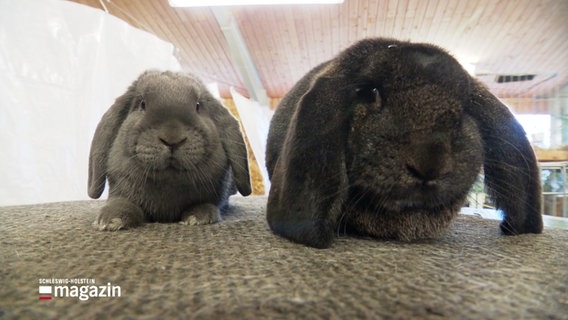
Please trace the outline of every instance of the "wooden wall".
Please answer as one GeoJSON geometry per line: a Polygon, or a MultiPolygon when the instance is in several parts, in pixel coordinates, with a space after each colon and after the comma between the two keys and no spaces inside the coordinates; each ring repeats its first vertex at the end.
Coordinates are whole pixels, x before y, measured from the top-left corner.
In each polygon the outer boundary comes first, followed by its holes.
{"type": "Polygon", "coordinates": [[[532,97],[534,98],[526,97],[509,97],[507,98],[499,98],[507,105],[517,114],[550,114],[550,99],[532,97]]]}

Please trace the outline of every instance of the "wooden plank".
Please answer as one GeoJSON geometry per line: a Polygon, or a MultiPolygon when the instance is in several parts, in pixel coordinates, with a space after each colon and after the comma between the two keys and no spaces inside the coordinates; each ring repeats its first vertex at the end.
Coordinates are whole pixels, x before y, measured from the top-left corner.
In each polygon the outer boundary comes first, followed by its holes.
{"type": "MultiPolygon", "coordinates": [[[[568,42],[566,18],[568,14],[568,0],[522,0],[518,1],[474,0],[348,0],[340,5],[280,7],[259,7],[235,9],[238,20],[243,29],[243,34],[250,47],[265,86],[270,95],[283,95],[308,70],[316,64],[328,59],[361,38],[380,36],[436,43],[454,52],[479,57],[478,71],[522,73],[527,72],[558,74],[558,76],[542,83],[523,83],[495,84],[490,77],[481,77],[495,93],[511,96],[518,95],[529,96],[551,92],[568,81],[568,42]]],[[[110,13],[138,28],[150,32],[176,46],[183,67],[194,70],[223,84],[242,87],[242,82],[228,55],[227,47],[221,32],[212,19],[209,9],[170,8],[166,0],[115,0],[104,2],[110,13]]],[[[103,10],[99,0],[75,0],[75,2],[103,10]]]]}
{"type": "Polygon", "coordinates": [[[564,149],[545,149],[535,148],[535,153],[538,160],[539,161],[545,162],[558,161],[567,161],[568,159],[568,150],[564,149]]]}

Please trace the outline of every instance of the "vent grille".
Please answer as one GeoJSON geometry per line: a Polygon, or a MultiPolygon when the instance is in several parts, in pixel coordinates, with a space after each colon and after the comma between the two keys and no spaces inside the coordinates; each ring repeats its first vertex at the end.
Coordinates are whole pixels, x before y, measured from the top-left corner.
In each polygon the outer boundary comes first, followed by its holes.
{"type": "Polygon", "coordinates": [[[531,81],[535,78],[536,74],[526,74],[522,75],[498,75],[495,82],[500,83],[521,82],[524,81],[531,81]]]}

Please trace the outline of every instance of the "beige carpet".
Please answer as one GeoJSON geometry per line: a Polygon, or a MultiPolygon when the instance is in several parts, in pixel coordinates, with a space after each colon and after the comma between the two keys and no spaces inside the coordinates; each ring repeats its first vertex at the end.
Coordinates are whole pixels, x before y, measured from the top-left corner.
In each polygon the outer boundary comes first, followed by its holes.
{"type": "MultiPolygon", "coordinates": [[[[0,208],[0,319],[81,319],[108,318],[141,319],[197,318],[202,319],[355,319],[568,319],[568,230],[546,229],[544,234],[507,237],[499,235],[498,222],[470,216],[460,216],[447,234],[440,239],[415,243],[404,243],[340,237],[330,249],[321,250],[304,247],[274,236],[268,229],[264,217],[266,197],[232,197],[233,207],[222,223],[208,226],[191,226],[175,224],[148,224],[141,228],[113,233],[96,231],[89,227],[103,201],[93,201],[58,203],[0,208]],[[94,279],[93,287],[112,285],[121,289],[121,297],[89,297],[85,302],[76,297],[58,297],[52,291],[51,300],[40,301],[39,286],[56,287],[45,283],[52,279],[94,279]]],[[[71,290],[84,285],[70,283],[64,286],[71,290]]]]}

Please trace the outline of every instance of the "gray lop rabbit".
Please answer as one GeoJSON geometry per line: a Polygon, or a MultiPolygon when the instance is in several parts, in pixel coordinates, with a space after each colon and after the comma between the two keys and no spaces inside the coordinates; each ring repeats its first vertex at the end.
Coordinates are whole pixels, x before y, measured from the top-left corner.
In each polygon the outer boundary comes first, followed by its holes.
{"type": "Polygon", "coordinates": [[[94,224],[100,230],[117,230],[135,227],[147,222],[180,222],[190,224],[210,224],[220,220],[220,213],[227,205],[229,196],[237,191],[246,196],[251,193],[247,151],[238,121],[207,90],[201,81],[189,74],[172,72],[146,71],[118,98],[102,118],[97,127],[90,150],[88,192],[90,197],[99,198],[105,186],[105,179],[109,184],[109,197],[94,224]]]}
{"type": "Polygon", "coordinates": [[[541,191],[537,161],[523,129],[507,108],[483,86],[465,72],[458,62],[442,49],[432,45],[377,38],[363,40],[348,48],[333,59],[318,66],[302,78],[282,100],[271,122],[266,155],[266,164],[272,182],[267,207],[267,220],[273,232],[296,242],[319,248],[329,247],[336,234],[344,232],[374,237],[407,241],[435,237],[447,228],[460,209],[477,175],[483,166],[486,185],[497,206],[505,214],[500,229],[506,235],[542,232],[541,191]]]}

